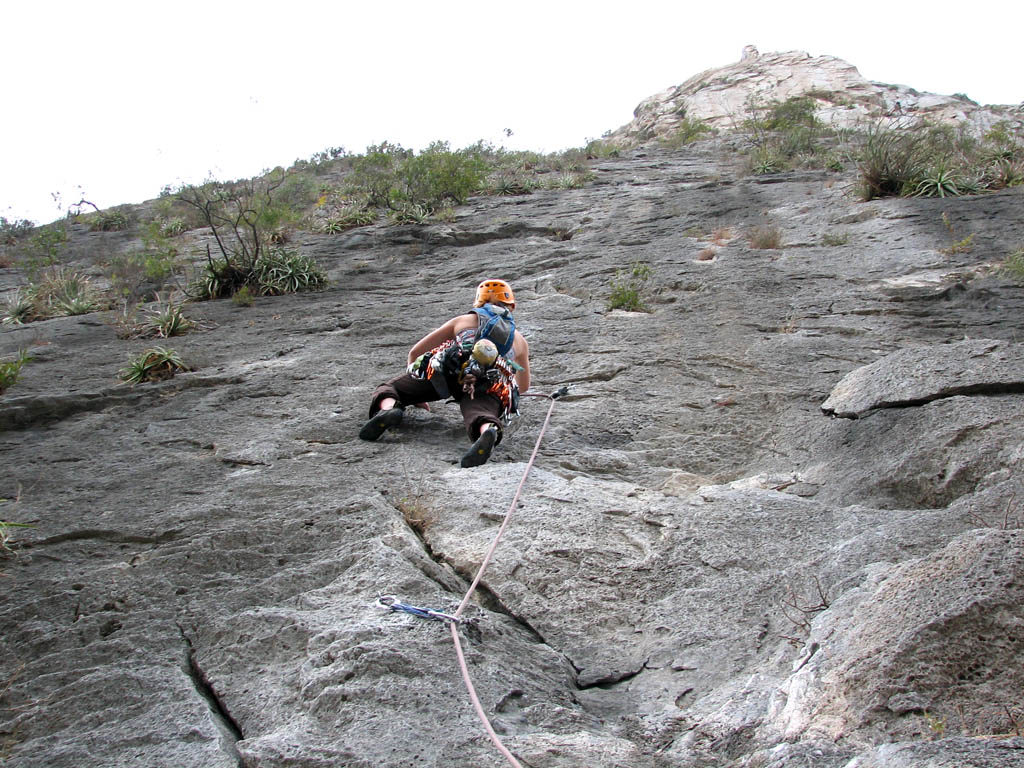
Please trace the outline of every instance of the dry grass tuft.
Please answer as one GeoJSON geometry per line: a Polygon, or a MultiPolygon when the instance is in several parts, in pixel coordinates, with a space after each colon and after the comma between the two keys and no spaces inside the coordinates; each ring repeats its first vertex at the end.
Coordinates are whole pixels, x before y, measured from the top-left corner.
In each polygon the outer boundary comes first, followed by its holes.
{"type": "Polygon", "coordinates": [[[747,237],[750,247],[754,249],[780,249],[782,246],[782,235],[781,231],[778,227],[769,225],[761,225],[753,228],[748,232],[747,237]]]}

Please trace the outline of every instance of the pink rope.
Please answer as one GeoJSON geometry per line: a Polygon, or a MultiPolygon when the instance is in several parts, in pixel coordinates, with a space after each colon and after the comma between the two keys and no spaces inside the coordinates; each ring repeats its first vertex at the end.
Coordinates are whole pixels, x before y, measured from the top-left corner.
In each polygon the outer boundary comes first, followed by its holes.
{"type": "MultiPolygon", "coordinates": [[[[528,476],[534,464],[544,435],[549,423],[555,403],[555,398],[551,396],[551,403],[533,450],[512,502],[503,522],[486,553],[473,581],[461,603],[453,615],[457,618],[461,616],[478,586],[485,570],[489,564],[500,540],[506,529],[518,502],[528,476]]],[[[503,744],[493,728],[479,700],[472,682],[458,635],[457,622],[449,622],[462,677],[471,699],[472,704],[490,739],[498,750],[514,768],[522,768],[521,764],[503,744]]]]}

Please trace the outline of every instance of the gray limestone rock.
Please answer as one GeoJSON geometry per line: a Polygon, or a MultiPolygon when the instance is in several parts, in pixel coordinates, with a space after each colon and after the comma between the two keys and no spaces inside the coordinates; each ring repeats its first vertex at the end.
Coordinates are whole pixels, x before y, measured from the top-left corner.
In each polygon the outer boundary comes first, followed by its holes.
{"type": "Polygon", "coordinates": [[[980,395],[1024,392],[1024,344],[980,339],[947,344],[903,349],[848,374],[834,388],[822,406],[822,411],[844,418],[858,418],[875,409],[914,406],[957,395],[980,395]]]}
{"type": "Polygon", "coordinates": [[[723,137],[678,151],[638,149],[594,163],[594,182],[582,189],[470,200],[453,223],[298,238],[333,281],[323,293],[260,298],[248,309],[224,300],[186,305],[199,328],[171,344],[196,370],[156,385],[124,386],[116,371],[148,342],[119,340],[107,316],[60,318],[0,330],[0,355],[29,349],[34,359],[0,402],[0,520],[22,522],[0,557],[0,753],[6,766],[259,766],[501,766],[469,703],[447,626],[386,609],[381,595],[447,613],[456,608],[507,512],[513,516],[459,631],[471,677],[495,729],[524,765],[662,768],[785,766],[1024,765],[1020,748],[1021,528],[1024,393],[1018,390],[1024,291],[980,265],[1024,242],[1020,187],[976,199],[852,201],[830,173],[782,174],[770,184],[730,175],[731,144],[723,137]],[[410,409],[401,425],[371,444],[357,438],[375,385],[402,370],[410,344],[466,307],[478,280],[499,273],[517,292],[517,323],[530,342],[535,394],[571,386],[555,407],[519,504],[510,509],[550,403],[529,397],[487,465],[470,470],[456,466],[468,443],[456,408],[410,409]],[[607,299],[616,271],[640,260],[653,270],[644,312],[608,311],[607,299]],[[977,250],[936,262],[946,212],[977,234],[977,250]],[[786,248],[750,249],[742,233],[766,221],[780,224],[786,248]],[[840,382],[859,381],[840,410],[861,418],[833,418],[820,408],[840,382]],[[849,232],[848,246],[820,246],[821,234],[839,225],[849,232]]]}

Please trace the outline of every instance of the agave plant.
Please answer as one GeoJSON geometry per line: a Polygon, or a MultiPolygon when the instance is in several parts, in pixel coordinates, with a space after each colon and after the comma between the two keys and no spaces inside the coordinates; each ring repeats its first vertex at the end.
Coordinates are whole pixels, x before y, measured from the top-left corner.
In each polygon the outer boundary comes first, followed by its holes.
{"type": "Polygon", "coordinates": [[[148,326],[152,334],[160,338],[166,338],[184,334],[195,327],[195,323],[185,316],[181,304],[175,304],[169,297],[166,303],[157,301],[155,307],[147,310],[148,320],[148,326]]]}
{"type": "Polygon", "coordinates": [[[993,168],[986,174],[986,186],[996,189],[1019,186],[1024,184],[1024,161],[1016,161],[1009,159],[1000,159],[995,163],[993,168]]]}
{"type": "Polygon", "coordinates": [[[120,371],[121,379],[131,384],[163,380],[173,377],[177,372],[190,370],[175,350],[163,348],[158,346],[144,350],[137,358],[130,361],[128,365],[120,371]]]}
{"type": "Polygon", "coordinates": [[[319,269],[314,260],[293,250],[276,249],[261,255],[254,268],[253,277],[260,295],[278,295],[302,291],[319,290],[327,285],[326,275],[319,269]]]}
{"type": "Polygon", "coordinates": [[[553,175],[548,185],[551,189],[561,190],[578,189],[583,187],[586,179],[582,174],[574,172],[565,172],[553,175]]]}
{"type": "Polygon", "coordinates": [[[772,148],[763,146],[758,148],[751,160],[751,170],[754,175],[767,175],[777,173],[784,169],[784,160],[780,153],[772,148]]]}
{"type": "Polygon", "coordinates": [[[964,194],[964,184],[960,174],[940,163],[928,170],[915,186],[912,196],[919,197],[937,197],[958,196],[964,194]]]}
{"type": "Polygon", "coordinates": [[[429,223],[431,217],[433,212],[429,206],[414,203],[403,207],[393,212],[392,216],[395,223],[400,224],[410,224],[423,225],[429,223]]]}
{"type": "Polygon", "coordinates": [[[97,310],[100,306],[95,294],[86,278],[72,274],[61,281],[50,296],[50,303],[56,314],[60,314],[72,316],[86,314],[97,310]]]}
{"type": "Polygon", "coordinates": [[[173,237],[181,234],[187,230],[187,225],[184,219],[179,217],[174,218],[169,220],[162,225],[161,232],[164,236],[173,237]]]}
{"type": "Polygon", "coordinates": [[[36,302],[34,293],[30,288],[15,291],[6,301],[6,306],[0,316],[0,322],[4,325],[21,325],[36,318],[36,302]]]}
{"type": "Polygon", "coordinates": [[[350,209],[340,215],[327,220],[322,227],[325,234],[339,234],[350,229],[371,224],[376,220],[376,214],[372,210],[364,209],[350,209]]]}
{"type": "Polygon", "coordinates": [[[517,173],[501,173],[489,184],[488,189],[491,194],[502,196],[511,196],[531,194],[532,190],[531,185],[517,173]]]}

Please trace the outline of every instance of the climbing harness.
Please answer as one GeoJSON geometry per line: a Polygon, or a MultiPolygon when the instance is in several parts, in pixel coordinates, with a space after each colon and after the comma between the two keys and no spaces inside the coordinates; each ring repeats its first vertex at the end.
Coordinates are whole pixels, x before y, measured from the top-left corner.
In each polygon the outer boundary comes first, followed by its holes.
{"type": "Polygon", "coordinates": [[[403,611],[422,618],[446,621],[449,625],[462,677],[470,697],[473,707],[493,744],[513,768],[522,768],[521,764],[503,744],[491,724],[479,700],[472,682],[459,637],[458,625],[466,621],[462,615],[476,590],[490,562],[518,504],[527,479],[536,459],[543,438],[550,421],[555,402],[568,393],[568,386],[563,386],[551,394],[524,393],[523,397],[542,397],[551,401],[532,452],[507,513],[484,557],[469,588],[453,615],[407,605],[390,596],[380,597],[379,602],[394,611],[403,611]]]}
{"type": "Polygon", "coordinates": [[[502,404],[501,418],[507,420],[518,414],[519,394],[514,375],[522,369],[511,357],[515,330],[514,321],[508,309],[487,303],[480,307],[474,307],[469,311],[478,317],[477,329],[466,329],[416,358],[407,368],[407,372],[417,378],[429,380],[442,398],[452,396],[450,388],[456,380],[470,398],[481,392],[495,396],[502,404]],[[473,352],[483,340],[497,348],[497,356],[486,363],[473,352]]]}

